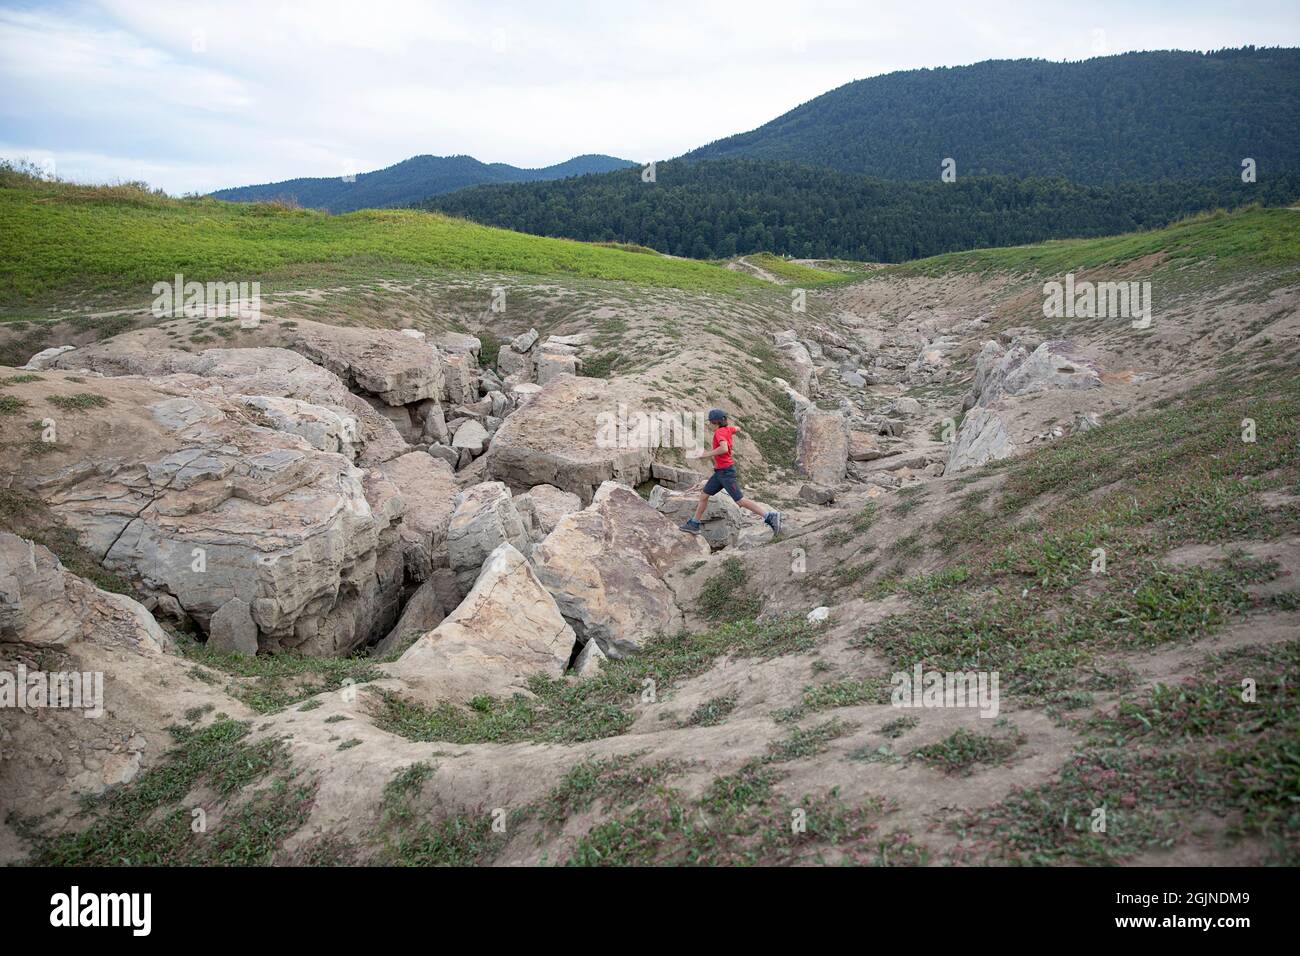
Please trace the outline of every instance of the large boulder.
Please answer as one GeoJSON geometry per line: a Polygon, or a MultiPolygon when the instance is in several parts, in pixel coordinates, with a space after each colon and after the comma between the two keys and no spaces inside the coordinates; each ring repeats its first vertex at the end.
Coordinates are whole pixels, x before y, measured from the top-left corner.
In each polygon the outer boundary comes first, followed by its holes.
{"type": "Polygon", "coordinates": [[[577,375],[577,358],[573,355],[550,352],[542,352],[536,355],[535,364],[536,382],[542,386],[562,375],[577,375]]]}
{"type": "Polygon", "coordinates": [[[25,371],[40,371],[52,366],[57,358],[67,352],[71,351],[76,347],[69,345],[45,348],[34,355],[20,368],[25,371]]]}
{"type": "Polygon", "coordinates": [[[883,448],[877,435],[870,432],[859,430],[851,430],[850,435],[848,456],[851,461],[860,462],[875,460],[895,453],[898,451],[883,448]]]}
{"type": "Polygon", "coordinates": [[[544,483],[578,495],[586,504],[602,482],[613,480],[635,487],[650,476],[653,449],[647,442],[633,441],[615,425],[620,403],[632,408],[650,407],[633,384],[565,375],[550,382],[529,401],[505,419],[493,438],[486,456],[488,476],[521,491],[544,483]]]}
{"type": "Polygon", "coordinates": [[[669,571],[684,562],[706,558],[710,548],[701,538],[681,533],[673,523],[627,487],[605,481],[585,510],[564,517],[549,536],[534,549],[533,560],[539,581],[551,592],[565,617],[584,641],[595,640],[606,655],[617,658],[637,651],[652,635],[678,632],[683,625],[683,613],[666,578],[669,571]]]}
{"type": "Polygon", "coordinates": [[[477,484],[460,493],[456,499],[447,534],[449,564],[456,577],[460,593],[467,594],[472,587],[486,558],[503,543],[508,543],[521,552],[530,551],[531,545],[523,521],[513,502],[510,490],[503,483],[494,481],[477,484]]]}
{"type": "Polygon", "coordinates": [[[792,371],[792,383],[796,390],[805,394],[810,393],[815,383],[816,366],[806,346],[797,340],[776,342],[776,349],[781,354],[792,371]]]}
{"type": "Polygon", "coordinates": [[[442,371],[445,384],[442,395],[452,404],[471,404],[478,400],[478,377],[476,372],[477,366],[471,357],[464,353],[450,353],[442,355],[442,371]]]}
{"type": "Polygon", "coordinates": [[[39,380],[9,390],[35,406],[47,405],[50,397],[90,391],[106,403],[69,413],[51,412],[56,439],[36,453],[21,450],[10,459],[7,480],[36,494],[105,566],[135,580],[145,593],[178,608],[206,632],[213,615],[234,597],[249,605],[261,649],[294,648],[308,654],[344,654],[390,627],[396,599],[390,592],[394,572],[400,585],[401,552],[392,523],[400,517],[400,504],[375,512],[366,496],[363,472],[342,455],[317,450],[304,437],[255,425],[245,404],[214,389],[197,390],[194,376],[100,378],[91,383],[69,383],[63,374],[47,373],[39,380]]]}
{"type": "Polygon", "coordinates": [[[530,538],[534,541],[540,541],[550,534],[562,518],[582,510],[582,500],[575,494],[547,485],[537,485],[527,492],[514,497],[516,508],[524,519],[530,538]]]}
{"type": "Polygon", "coordinates": [[[420,426],[420,441],[427,444],[439,443],[444,444],[450,444],[450,434],[448,430],[444,408],[437,402],[430,400],[417,405],[412,416],[420,426]]]}
{"type": "Polygon", "coordinates": [[[594,338],[594,334],[590,332],[583,332],[567,335],[550,335],[547,339],[544,345],[553,346],[560,345],[574,347],[582,347],[591,344],[594,338]]]}
{"type": "Polygon", "coordinates": [[[974,407],[966,413],[948,456],[944,473],[952,473],[981,465],[989,461],[1010,457],[1014,452],[1015,445],[1009,437],[1006,424],[997,411],[982,407],[974,407]]]}
{"type": "Polygon", "coordinates": [[[331,408],[296,399],[259,395],[255,396],[242,396],[241,400],[247,405],[258,410],[270,427],[304,437],[317,450],[342,454],[351,460],[355,460],[360,446],[359,429],[357,419],[337,407],[331,408]]]}
{"type": "Polygon", "coordinates": [[[415,642],[389,670],[404,683],[403,690],[421,699],[431,701],[464,701],[479,695],[507,696],[514,693],[527,693],[528,680],[535,675],[557,678],[563,674],[577,643],[575,635],[524,556],[509,543],[503,543],[491,552],[469,594],[438,626],[415,642]]]}
{"type": "Polygon", "coordinates": [[[428,578],[435,567],[449,567],[447,544],[448,529],[457,493],[454,471],[445,461],[422,452],[412,452],[381,465],[379,470],[396,488],[404,503],[404,515],[398,530],[404,561],[405,577],[408,582],[422,582],[428,578]]]}
{"type": "MultiPolygon", "coordinates": [[[[281,398],[305,402],[337,414],[342,422],[351,417],[357,424],[355,459],[363,466],[386,460],[408,451],[406,443],[392,423],[358,395],[351,393],[338,376],[290,349],[273,347],[210,349],[193,354],[162,345],[152,345],[136,333],[129,333],[60,355],[55,362],[57,369],[94,371],[106,376],[178,377],[172,380],[179,386],[187,383],[196,391],[217,385],[223,393],[258,399],[281,398]]],[[[304,425],[287,426],[293,413],[282,407],[283,417],[269,416],[267,425],[302,434],[304,425]]]]}
{"type": "Polygon", "coordinates": [[[814,483],[832,488],[846,478],[850,442],[848,421],[841,410],[830,411],[811,406],[802,410],[797,416],[797,463],[799,471],[814,483]]]}
{"type": "Polygon", "coordinates": [[[92,641],[101,646],[159,653],[171,647],[173,642],[144,607],[127,596],[104,591],[68,572],[47,548],[0,530],[0,645],[10,642],[36,646],[63,646],[82,641],[92,641]]]}
{"type": "Polygon", "coordinates": [[[1084,355],[1068,340],[1049,340],[1041,343],[1031,352],[1018,342],[1005,350],[997,342],[987,341],[976,359],[974,380],[971,394],[967,397],[966,407],[977,405],[987,407],[1008,396],[1019,396],[1057,389],[1081,390],[1101,387],[1101,372],[1096,360],[1084,355]]]}
{"type": "Polygon", "coordinates": [[[539,339],[538,329],[530,328],[527,332],[519,334],[511,341],[510,346],[513,351],[522,354],[530,351],[539,339]]]}
{"type": "Polygon", "coordinates": [[[1095,362],[1080,354],[1071,342],[1064,340],[1044,341],[1019,365],[1007,373],[1002,383],[1005,394],[1017,396],[1054,389],[1082,390],[1101,387],[1100,371],[1095,362]]]}
{"type": "Polygon", "coordinates": [[[390,405],[403,405],[426,399],[437,399],[443,392],[443,369],[440,359],[442,354],[435,347],[395,330],[333,326],[312,322],[301,322],[289,337],[289,347],[336,374],[346,383],[351,383],[390,405]]]}
{"type": "Polygon", "coordinates": [[[470,334],[453,331],[445,331],[437,335],[435,340],[438,347],[445,352],[456,354],[467,354],[477,363],[482,345],[481,340],[476,336],[470,334]]]}
{"type": "Polygon", "coordinates": [[[451,443],[453,449],[464,450],[475,457],[483,453],[484,449],[488,442],[488,434],[486,428],[478,420],[470,419],[462,423],[457,429],[451,443]]]}
{"type": "Polygon", "coordinates": [[[250,656],[255,656],[259,648],[257,625],[253,619],[248,603],[238,598],[231,598],[212,615],[209,626],[208,646],[213,650],[250,656]]]}
{"type": "Polygon", "coordinates": [[[185,710],[221,710],[239,720],[254,716],[243,703],[223,693],[221,682],[206,683],[212,676],[195,668],[193,662],[174,652],[173,642],[141,604],[124,595],[104,591],[68,570],[44,547],[0,531],[0,723],[0,806],[15,813],[0,823],[0,866],[30,862],[31,842],[16,836],[17,814],[38,821],[47,832],[74,832],[84,825],[84,799],[128,783],[140,773],[162,763],[175,744],[173,730],[185,710]],[[19,687],[24,698],[13,699],[19,687]]]}
{"type": "Polygon", "coordinates": [[[531,382],[533,378],[533,365],[531,355],[515,351],[510,344],[500,346],[497,359],[497,370],[503,378],[509,378],[519,382],[531,382]]]}

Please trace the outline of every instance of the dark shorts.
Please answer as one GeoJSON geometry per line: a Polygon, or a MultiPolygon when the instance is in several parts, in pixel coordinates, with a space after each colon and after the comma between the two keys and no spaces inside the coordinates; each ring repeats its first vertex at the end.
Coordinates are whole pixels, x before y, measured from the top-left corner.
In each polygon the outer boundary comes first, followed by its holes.
{"type": "Polygon", "coordinates": [[[732,498],[738,502],[743,498],[743,491],[738,483],[734,466],[721,469],[715,469],[713,474],[704,487],[704,493],[711,496],[725,489],[732,498]]]}

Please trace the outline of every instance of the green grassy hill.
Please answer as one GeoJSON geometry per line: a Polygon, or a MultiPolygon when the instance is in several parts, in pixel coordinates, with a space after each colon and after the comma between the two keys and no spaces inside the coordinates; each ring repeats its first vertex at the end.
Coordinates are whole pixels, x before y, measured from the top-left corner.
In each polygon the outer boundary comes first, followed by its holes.
{"type": "Polygon", "coordinates": [[[886,268],[883,274],[914,274],[937,275],[950,272],[997,272],[1053,274],[1121,264],[1152,255],[1169,262],[1212,261],[1221,266],[1272,267],[1300,262],[1300,209],[1249,207],[1231,212],[1220,210],[1194,215],[1163,228],[1097,238],[1044,241],[1040,243],[949,253],[886,268]]]}
{"type": "Polygon", "coordinates": [[[209,199],[173,199],[136,185],[96,187],[44,182],[13,172],[0,173],[0,303],[14,305],[76,291],[140,290],[180,272],[189,280],[288,282],[301,279],[384,274],[418,275],[423,270],[461,270],[583,277],[699,291],[730,292],[762,284],[760,280],[720,266],[565,240],[534,237],[422,211],[370,210],[338,216],[269,204],[232,204],[209,199]]]}

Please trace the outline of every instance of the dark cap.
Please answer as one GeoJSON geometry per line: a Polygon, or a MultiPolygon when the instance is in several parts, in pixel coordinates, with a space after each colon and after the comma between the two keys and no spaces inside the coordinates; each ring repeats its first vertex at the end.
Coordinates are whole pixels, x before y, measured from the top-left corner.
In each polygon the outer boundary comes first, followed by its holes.
{"type": "Polygon", "coordinates": [[[715,408],[709,411],[708,416],[708,421],[713,422],[723,421],[727,419],[727,415],[725,411],[721,409],[715,408]]]}

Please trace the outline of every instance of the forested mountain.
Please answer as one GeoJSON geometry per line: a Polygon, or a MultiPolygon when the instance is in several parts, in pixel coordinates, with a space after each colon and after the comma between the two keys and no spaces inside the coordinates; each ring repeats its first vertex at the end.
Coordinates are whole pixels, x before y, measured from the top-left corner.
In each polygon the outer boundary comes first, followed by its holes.
{"type": "Polygon", "coordinates": [[[628,161],[609,156],[587,154],[550,167],[527,169],[500,163],[485,164],[472,157],[463,155],[444,157],[425,155],[417,156],[378,171],[356,174],[354,181],[345,181],[343,176],[293,179],[277,183],[232,188],[213,192],[214,198],[240,202],[289,199],[304,207],[323,209],[336,213],[368,208],[406,206],[436,195],[483,183],[502,183],[550,180],[611,171],[631,165],[628,161]]]}
{"type": "Polygon", "coordinates": [[[1300,167],[1300,50],[1249,47],[1206,54],[1174,51],[1132,53],[1073,62],[1034,60],[989,61],[967,66],[903,71],[853,82],[826,93],[752,131],[722,139],[685,155],[689,159],[743,158],[792,161],[892,179],[937,180],[943,158],[954,158],[958,176],[996,175],[1063,177],[1082,184],[1225,177],[1240,169],[1242,158],[1255,158],[1261,177],[1300,167]]]}
{"type": "Polygon", "coordinates": [[[1190,212],[1249,203],[1278,204],[1300,198],[1300,171],[1265,177],[1251,185],[1232,175],[1209,181],[1078,185],[1063,179],[1019,179],[1011,177],[959,177],[955,183],[891,181],[828,169],[779,162],[732,159],[695,163],[680,160],[658,164],[654,183],[644,182],[639,168],[563,181],[477,187],[430,199],[424,207],[519,231],[591,241],[618,241],[642,244],[673,255],[712,259],[762,250],[804,257],[896,262],[950,251],[1033,242],[1048,238],[1098,236],[1163,225],[1190,212]]]}

